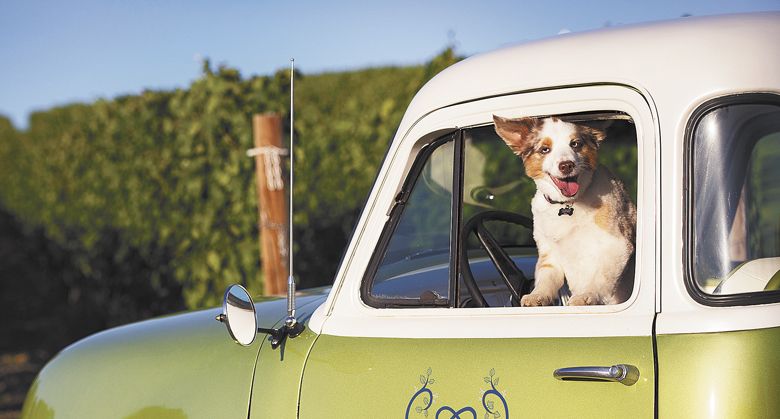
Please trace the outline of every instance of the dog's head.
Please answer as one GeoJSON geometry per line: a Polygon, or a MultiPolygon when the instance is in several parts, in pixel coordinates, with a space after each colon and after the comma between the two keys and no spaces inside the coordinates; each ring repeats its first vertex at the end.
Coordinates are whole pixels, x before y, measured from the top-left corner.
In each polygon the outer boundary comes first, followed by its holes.
{"type": "Polygon", "coordinates": [[[593,173],[597,166],[597,151],[605,136],[604,132],[590,127],[569,123],[553,117],[541,118],[522,118],[510,119],[494,116],[495,128],[499,136],[504,140],[514,153],[522,158],[527,175],[535,181],[539,190],[552,200],[563,202],[573,202],[589,186],[593,173]]]}

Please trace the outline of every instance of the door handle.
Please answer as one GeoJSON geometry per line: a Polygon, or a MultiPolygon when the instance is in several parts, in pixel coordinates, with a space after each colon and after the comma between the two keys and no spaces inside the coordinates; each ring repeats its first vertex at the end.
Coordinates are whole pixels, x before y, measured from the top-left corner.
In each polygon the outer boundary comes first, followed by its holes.
{"type": "Polygon", "coordinates": [[[580,367],[573,367],[556,369],[553,373],[553,377],[559,380],[568,381],[595,381],[618,382],[627,386],[635,384],[638,380],[640,375],[638,368],[632,365],[624,364],[619,364],[609,367],[588,366],[580,367]]]}

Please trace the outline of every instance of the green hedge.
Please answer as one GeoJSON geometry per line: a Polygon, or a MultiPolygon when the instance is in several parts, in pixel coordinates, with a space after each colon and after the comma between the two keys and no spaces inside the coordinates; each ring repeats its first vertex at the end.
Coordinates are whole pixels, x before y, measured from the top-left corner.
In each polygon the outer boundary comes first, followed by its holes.
{"type": "MultiPolygon", "coordinates": [[[[51,254],[67,260],[59,274],[45,280],[65,286],[72,303],[102,304],[118,318],[132,306],[140,313],[147,300],[182,299],[189,309],[217,304],[227,283],[245,283],[254,294],[262,291],[258,244],[254,161],[244,154],[252,145],[251,118],[254,113],[277,112],[289,118],[289,75],[283,70],[272,76],[243,78],[236,70],[224,67],[213,69],[206,61],[202,76],[186,89],[154,91],[86,104],[69,105],[33,114],[28,131],[17,132],[7,119],[0,118],[0,205],[30,231],[38,231],[52,243],[51,254]],[[145,290],[136,298],[126,296],[135,289],[145,290]]],[[[303,288],[331,283],[341,254],[388,144],[413,94],[434,74],[458,60],[449,49],[424,66],[372,69],[359,71],[296,76],[296,142],[295,231],[296,275],[303,288]]]]}

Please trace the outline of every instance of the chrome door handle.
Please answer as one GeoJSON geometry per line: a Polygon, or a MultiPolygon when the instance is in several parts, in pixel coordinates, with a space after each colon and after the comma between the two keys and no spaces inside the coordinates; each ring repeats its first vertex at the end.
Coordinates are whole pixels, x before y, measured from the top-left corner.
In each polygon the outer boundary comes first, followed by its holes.
{"type": "Polygon", "coordinates": [[[622,364],[618,364],[610,367],[604,367],[592,366],[564,368],[556,369],[553,373],[554,378],[565,381],[597,381],[618,382],[627,386],[632,385],[638,381],[640,375],[638,368],[632,365],[622,364]]]}

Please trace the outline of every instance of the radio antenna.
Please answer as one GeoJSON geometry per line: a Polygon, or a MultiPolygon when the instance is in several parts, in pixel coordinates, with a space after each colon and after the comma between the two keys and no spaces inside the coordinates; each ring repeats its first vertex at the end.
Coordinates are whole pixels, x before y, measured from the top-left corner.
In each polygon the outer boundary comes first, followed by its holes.
{"type": "MultiPolygon", "coordinates": [[[[293,208],[294,162],[294,80],[294,58],[290,58],[290,63],[290,148],[290,181],[289,206],[290,210],[289,231],[289,240],[288,244],[289,248],[289,265],[288,288],[288,298],[290,293],[291,285],[294,289],[293,268],[293,208]]],[[[288,304],[288,314],[293,316],[295,307],[288,304]]]]}
{"type": "Polygon", "coordinates": [[[289,221],[289,239],[288,243],[289,251],[289,272],[287,288],[287,309],[288,313],[285,323],[290,337],[297,337],[303,330],[303,325],[297,322],[295,315],[295,287],[293,257],[293,213],[294,161],[294,58],[291,58],[290,63],[290,176],[289,199],[289,208],[290,212],[289,221]]]}
{"type": "MultiPolygon", "coordinates": [[[[289,240],[288,244],[289,254],[289,272],[287,286],[287,316],[284,321],[284,324],[278,328],[266,328],[258,327],[256,332],[268,334],[271,337],[270,342],[273,350],[281,346],[287,337],[294,338],[300,335],[305,329],[303,323],[298,322],[295,316],[295,283],[293,271],[293,208],[294,164],[294,58],[290,58],[290,141],[289,154],[290,158],[289,179],[289,240]]],[[[223,309],[223,314],[219,315],[216,319],[221,322],[226,321],[226,309],[223,309]]],[[[248,155],[252,156],[257,155],[249,153],[262,153],[261,149],[253,149],[248,151],[248,155]]],[[[229,330],[231,329],[227,321],[229,330]]],[[[229,293],[231,288],[227,289],[229,293]]]]}

